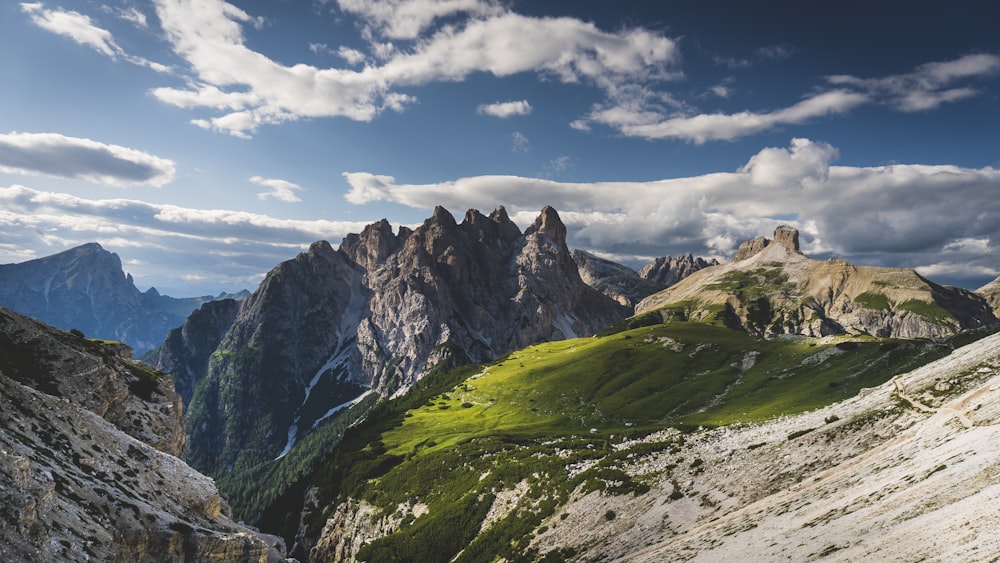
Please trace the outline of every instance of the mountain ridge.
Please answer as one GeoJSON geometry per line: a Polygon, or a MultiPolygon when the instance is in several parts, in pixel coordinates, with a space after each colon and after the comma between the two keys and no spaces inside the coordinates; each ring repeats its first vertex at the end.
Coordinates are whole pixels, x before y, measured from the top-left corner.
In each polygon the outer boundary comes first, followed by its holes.
{"type": "Polygon", "coordinates": [[[0,305],[66,330],[76,329],[95,337],[126,342],[140,355],[160,345],[170,329],[181,325],[186,317],[204,302],[227,297],[242,298],[247,292],[229,295],[178,298],[162,295],[153,287],[142,293],[135,285],[131,275],[124,272],[119,255],[107,251],[95,241],[45,257],[20,263],[0,265],[0,305]]]}
{"type": "Polygon", "coordinates": [[[732,326],[766,337],[788,334],[819,336],[844,333],[869,334],[882,337],[939,338],[965,329],[982,327],[998,322],[984,298],[967,290],[935,284],[910,269],[857,266],[835,259],[820,261],[808,258],[798,249],[798,232],[783,225],[777,229],[774,241],[761,237],[742,244],[734,259],[729,263],[701,270],[668,289],[647,298],[636,306],[636,314],[673,315],[695,319],[721,317],[732,326]]]}

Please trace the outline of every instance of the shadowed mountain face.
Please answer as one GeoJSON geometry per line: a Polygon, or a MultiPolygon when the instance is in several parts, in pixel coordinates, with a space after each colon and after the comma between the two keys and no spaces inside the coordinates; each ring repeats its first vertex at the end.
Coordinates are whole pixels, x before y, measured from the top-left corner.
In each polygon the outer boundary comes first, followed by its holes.
{"type": "Polygon", "coordinates": [[[204,336],[196,336],[193,317],[188,323],[187,344],[170,353],[161,350],[157,365],[163,369],[181,365],[186,357],[207,358],[203,373],[184,378],[197,381],[188,411],[189,458],[194,466],[218,474],[248,470],[285,453],[320,423],[340,417],[358,417],[371,399],[403,392],[430,371],[460,364],[488,361],[532,343],[591,335],[624,317],[623,307],[584,284],[565,242],[566,230],[555,210],[547,207],[523,234],[501,208],[487,216],[471,209],[460,223],[440,206],[419,228],[393,231],[386,220],[369,226],[362,233],[346,236],[338,251],[325,242],[315,242],[307,252],[274,268],[252,296],[243,302],[220,338],[217,324],[205,323],[204,336]],[[218,342],[211,352],[202,343],[218,342]]]}
{"type": "Polygon", "coordinates": [[[718,264],[716,260],[706,260],[688,253],[676,258],[666,256],[657,258],[637,272],[625,266],[580,250],[574,250],[572,256],[578,266],[581,277],[587,284],[616,301],[631,313],[636,305],[643,299],[674,284],[701,269],[718,264]]]}
{"type": "Polygon", "coordinates": [[[66,330],[77,329],[92,337],[124,342],[140,354],[159,345],[170,329],[181,325],[186,317],[201,304],[214,298],[210,296],[180,299],[161,295],[152,288],[143,293],[136,288],[130,275],[124,273],[119,255],[104,250],[98,243],[91,243],[47,257],[16,264],[0,265],[0,305],[66,330]]]}
{"type": "Polygon", "coordinates": [[[0,558],[6,561],[153,561],[157,560],[252,561],[282,560],[283,547],[279,539],[263,535],[234,523],[213,481],[179,460],[184,441],[180,403],[169,376],[132,360],[128,346],[87,339],[67,333],[5,309],[0,309],[0,546],[0,558]]]}

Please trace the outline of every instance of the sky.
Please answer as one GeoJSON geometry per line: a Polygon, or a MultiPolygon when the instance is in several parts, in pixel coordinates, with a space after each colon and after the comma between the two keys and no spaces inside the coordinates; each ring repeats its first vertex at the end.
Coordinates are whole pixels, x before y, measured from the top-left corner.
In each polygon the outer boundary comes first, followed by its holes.
{"type": "Polygon", "coordinates": [[[658,256],[684,253],[729,260],[739,243],[789,223],[800,230],[803,251],[816,258],[839,257],[858,264],[911,267],[934,281],[974,289],[1000,275],[1000,44],[995,9],[983,1],[700,2],[468,0],[47,0],[2,3],[0,19],[0,264],[24,262],[93,241],[118,254],[138,286],[181,297],[255,288],[269,270],[321,239],[334,243],[384,217],[395,226],[420,224],[440,204],[461,219],[468,208],[488,213],[502,204],[523,230],[546,204],[555,207],[568,227],[568,245],[638,268],[658,256]]]}

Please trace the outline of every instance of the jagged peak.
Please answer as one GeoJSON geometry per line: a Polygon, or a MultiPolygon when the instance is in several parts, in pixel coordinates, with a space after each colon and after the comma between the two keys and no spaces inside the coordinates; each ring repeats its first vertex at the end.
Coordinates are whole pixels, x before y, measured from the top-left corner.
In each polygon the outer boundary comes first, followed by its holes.
{"type": "Polygon", "coordinates": [[[436,224],[446,227],[456,227],[457,224],[452,213],[442,206],[435,206],[432,216],[425,222],[425,225],[429,223],[436,224]]]}
{"type": "Polygon", "coordinates": [[[325,240],[320,240],[312,243],[308,250],[308,254],[312,255],[321,254],[328,254],[333,252],[333,248],[329,242],[325,240]]]}
{"type": "Polygon", "coordinates": [[[539,215],[531,226],[523,233],[526,237],[536,233],[544,234],[557,243],[561,244],[565,244],[567,230],[558,213],[553,207],[546,205],[541,211],[539,215]]]}

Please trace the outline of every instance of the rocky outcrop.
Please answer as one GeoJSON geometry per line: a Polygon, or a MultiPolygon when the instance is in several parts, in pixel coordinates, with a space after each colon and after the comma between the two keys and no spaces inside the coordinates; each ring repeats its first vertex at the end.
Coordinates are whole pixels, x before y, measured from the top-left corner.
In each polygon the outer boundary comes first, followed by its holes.
{"type": "Polygon", "coordinates": [[[664,288],[672,286],[695,272],[708,267],[720,264],[716,259],[706,260],[700,257],[694,257],[690,252],[676,258],[666,256],[657,258],[652,262],[641,269],[638,274],[641,278],[660,285],[664,288]]]}
{"type": "Polygon", "coordinates": [[[183,417],[180,397],[175,392],[170,377],[131,360],[131,349],[121,344],[86,339],[81,336],[63,332],[8,310],[0,309],[0,371],[7,377],[29,387],[79,406],[102,417],[122,431],[169,454],[182,455],[184,440],[183,417]]]}
{"type": "Polygon", "coordinates": [[[314,243],[307,251],[273,269],[254,293],[242,303],[231,326],[209,358],[207,373],[194,392],[187,419],[189,441],[188,458],[195,468],[215,472],[238,465],[251,466],[277,456],[297,433],[300,421],[305,429],[331,408],[360,394],[359,375],[347,368],[361,364],[356,342],[358,326],[367,312],[368,293],[361,284],[362,270],[325,241],[314,243]],[[316,387],[323,386],[325,393],[311,394],[316,387]],[[308,412],[310,420],[300,420],[308,412]]]}
{"type": "Polygon", "coordinates": [[[82,339],[5,310],[0,310],[0,559],[7,561],[150,561],[173,560],[224,561],[280,561],[285,548],[279,539],[261,534],[233,522],[212,480],[194,471],[181,460],[160,450],[175,450],[184,437],[172,438],[171,428],[161,428],[162,417],[176,419],[180,407],[168,378],[158,373],[154,382],[136,374],[149,369],[130,362],[125,350],[82,339]]]}
{"type": "MultiPolygon", "coordinates": [[[[210,296],[179,299],[159,294],[154,287],[142,293],[137,289],[130,275],[124,273],[119,255],[107,251],[96,243],[90,243],[47,257],[16,264],[0,265],[0,307],[6,307],[65,330],[77,329],[92,337],[122,341],[141,354],[159,345],[170,329],[181,325],[187,315],[203,303],[217,298],[210,296]]],[[[241,294],[232,297],[245,297],[241,294]]]]}
{"type": "Polygon", "coordinates": [[[240,302],[232,299],[223,299],[206,303],[196,310],[184,321],[183,325],[170,331],[162,345],[157,349],[149,361],[160,370],[171,374],[177,392],[183,400],[185,410],[190,402],[196,385],[207,373],[209,360],[233,322],[239,309],[240,302]]]}
{"type": "Polygon", "coordinates": [[[621,307],[583,283],[566,244],[566,229],[555,210],[547,206],[523,235],[501,207],[488,216],[470,209],[459,223],[446,209],[438,207],[420,227],[394,232],[385,220],[345,238],[337,252],[326,242],[314,243],[308,252],[278,266],[245,302],[208,362],[207,372],[195,390],[188,413],[189,459],[195,467],[218,475],[238,467],[252,467],[283,455],[324,419],[348,414],[348,406],[370,393],[385,396],[401,393],[433,368],[485,361],[536,342],[590,335],[625,316],[621,307]]]}
{"type": "Polygon", "coordinates": [[[760,236],[752,240],[741,243],[733,259],[733,263],[745,260],[759,253],[773,243],[780,245],[788,251],[794,253],[800,252],[799,243],[799,235],[798,230],[786,225],[781,225],[776,228],[773,240],[760,236]]]}
{"type": "Polygon", "coordinates": [[[601,258],[581,250],[573,250],[572,256],[577,265],[581,279],[592,288],[616,301],[631,314],[636,304],[646,297],[663,289],[667,286],[657,282],[645,279],[632,269],[612,261],[601,258]]]}
{"type": "Polygon", "coordinates": [[[984,298],[992,309],[995,315],[1000,316],[1000,278],[998,278],[976,290],[976,293],[984,298]]]}
{"type": "Polygon", "coordinates": [[[844,333],[906,338],[942,338],[965,329],[979,328],[998,322],[983,298],[963,289],[937,285],[908,269],[855,266],[840,260],[817,261],[808,258],[798,250],[798,234],[788,227],[779,227],[775,241],[761,238],[743,244],[732,263],[700,271],[672,287],[646,299],[636,307],[636,314],[651,313],[677,318],[699,320],[717,320],[759,336],[770,337],[786,334],[821,336],[844,333]]]}

